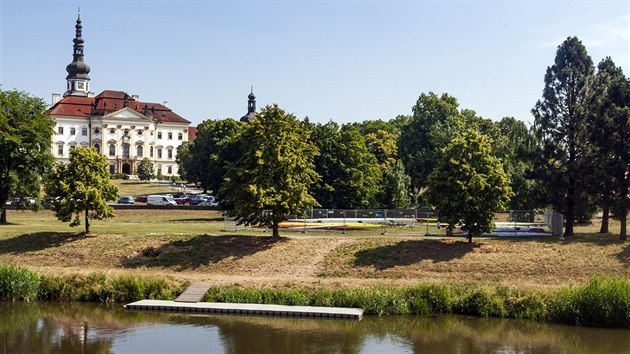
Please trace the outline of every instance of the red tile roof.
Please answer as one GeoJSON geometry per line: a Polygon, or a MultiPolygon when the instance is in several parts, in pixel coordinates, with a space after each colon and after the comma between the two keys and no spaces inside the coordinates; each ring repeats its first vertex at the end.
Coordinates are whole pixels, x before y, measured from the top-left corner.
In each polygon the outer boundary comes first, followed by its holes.
{"type": "Polygon", "coordinates": [[[190,126],[188,129],[188,140],[189,142],[193,142],[195,139],[197,135],[197,131],[198,131],[197,127],[190,126]]]}
{"type": "Polygon", "coordinates": [[[138,101],[124,92],[120,91],[105,90],[93,98],[87,97],[68,96],[59,101],[48,110],[48,114],[58,116],[70,116],[85,117],[91,114],[98,115],[105,115],[121,109],[125,106],[125,97],[127,106],[141,114],[155,119],[159,122],[185,123],[189,124],[190,122],[180,116],[164,105],[156,103],[142,102],[138,101]]]}

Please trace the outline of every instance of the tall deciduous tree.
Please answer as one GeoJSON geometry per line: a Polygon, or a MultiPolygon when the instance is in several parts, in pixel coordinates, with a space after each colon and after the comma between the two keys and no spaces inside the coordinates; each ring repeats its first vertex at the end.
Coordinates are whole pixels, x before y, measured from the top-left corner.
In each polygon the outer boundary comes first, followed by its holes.
{"type": "Polygon", "coordinates": [[[177,147],[176,162],[178,166],[178,171],[181,178],[191,183],[197,183],[197,176],[196,167],[193,161],[192,152],[191,154],[190,148],[192,144],[189,142],[184,142],[177,147]]]}
{"type": "Polygon", "coordinates": [[[606,58],[599,63],[589,102],[592,108],[588,126],[592,146],[590,159],[596,163],[596,168],[589,174],[593,177],[591,181],[596,188],[592,193],[597,193],[601,196],[604,212],[601,232],[607,232],[609,207],[611,206],[620,219],[621,224],[620,235],[621,240],[627,240],[627,215],[630,204],[629,198],[630,186],[630,83],[623,73],[621,67],[616,67],[611,58],[606,58]]]}
{"type": "Polygon", "coordinates": [[[429,197],[437,209],[441,220],[446,221],[451,227],[460,221],[463,222],[468,233],[468,240],[472,243],[472,238],[486,232],[491,232],[494,228],[493,220],[495,212],[502,210],[507,206],[512,194],[509,176],[504,170],[500,159],[495,156],[492,146],[493,143],[491,139],[472,130],[468,131],[457,137],[442,151],[442,155],[428,179],[428,191],[429,197]]]}
{"type": "Polygon", "coordinates": [[[50,151],[51,137],[53,132],[48,118],[45,113],[46,104],[40,99],[19,91],[6,91],[0,90],[0,224],[6,224],[6,202],[14,197],[19,197],[21,201],[21,207],[37,208],[38,203],[27,205],[27,197],[32,197],[38,199],[41,181],[41,177],[51,165],[52,159],[50,151]]]}
{"type": "Polygon", "coordinates": [[[398,145],[399,155],[408,173],[411,177],[412,186],[417,189],[425,187],[427,178],[437,162],[440,151],[450,140],[449,128],[453,120],[459,113],[457,99],[445,93],[439,96],[431,92],[427,94],[421,94],[412,110],[414,114],[408,124],[402,127],[398,145]]]}
{"type": "Polygon", "coordinates": [[[110,181],[109,166],[106,156],[99,153],[93,148],[77,148],[70,151],[69,164],[57,163],[47,178],[45,185],[46,194],[53,199],[51,207],[57,218],[64,222],[70,222],[70,226],[79,226],[81,222],[80,217],[83,212],[86,236],[90,233],[90,219],[99,220],[115,216],[113,208],[106,203],[115,200],[119,189],[110,181]]]}
{"type": "Polygon", "coordinates": [[[317,204],[315,198],[309,194],[309,189],[320,177],[315,171],[313,160],[318,153],[316,146],[310,143],[309,132],[303,129],[299,121],[291,114],[286,113],[275,104],[262,109],[256,119],[252,120],[239,138],[242,148],[242,155],[228,171],[221,192],[234,206],[232,213],[239,223],[267,225],[272,228],[274,237],[279,237],[279,223],[291,215],[300,215],[317,204]]]}
{"type": "Polygon", "coordinates": [[[229,164],[235,161],[239,156],[236,140],[238,134],[242,128],[243,123],[242,123],[229,118],[221,120],[204,120],[197,128],[197,134],[193,143],[188,146],[188,155],[185,155],[186,151],[182,148],[183,155],[180,161],[184,167],[186,176],[193,179],[200,184],[204,191],[204,193],[210,190],[214,193],[218,192],[229,164]]]}
{"type": "Polygon", "coordinates": [[[498,157],[502,158],[505,171],[511,176],[512,188],[514,195],[511,199],[509,208],[515,210],[531,209],[537,207],[536,202],[536,188],[534,180],[530,178],[533,168],[533,162],[535,147],[535,138],[533,133],[525,123],[512,117],[505,117],[496,124],[500,134],[495,140],[495,144],[498,157]]]}
{"type": "Polygon", "coordinates": [[[347,124],[341,127],[332,121],[324,125],[316,125],[310,128],[312,132],[312,140],[321,153],[315,160],[316,171],[322,176],[322,180],[314,189],[314,194],[318,202],[326,208],[362,208],[376,205],[376,197],[379,192],[382,181],[382,171],[375,156],[368,149],[365,139],[355,125],[347,124]]]}
{"type": "Polygon", "coordinates": [[[545,85],[542,97],[532,110],[535,119],[536,131],[542,145],[542,160],[540,164],[545,170],[547,175],[543,176],[544,183],[549,189],[551,193],[560,192],[563,197],[552,201],[555,208],[564,212],[566,221],[565,235],[573,236],[573,226],[576,219],[576,210],[584,209],[585,199],[578,198],[579,188],[583,175],[581,171],[588,146],[586,123],[589,108],[587,102],[589,84],[594,70],[593,63],[581,41],[575,37],[569,37],[558,47],[554,64],[548,68],[544,79],[545,85]],[[560,204],[558,199],[563,199],[560,204]]]}
{"type": "Polygon", "coordinates": [[[399,160],[394,163],[389,165],[383,176],[383,192],[382,205],[387,208],[398,209],[408,208],[411,203],[410,192],[411,178],[405,173],[404,166],[400,160],[399,160]]]}
{"type": "Polygon", "coordinates": [[[153,163],[149,159],[145,157],[143,159],[138,166],[137,171],[137,175],[140,180],[148,181],[154,178],[155,178],[155,174],[154,167],[153,163]]]}

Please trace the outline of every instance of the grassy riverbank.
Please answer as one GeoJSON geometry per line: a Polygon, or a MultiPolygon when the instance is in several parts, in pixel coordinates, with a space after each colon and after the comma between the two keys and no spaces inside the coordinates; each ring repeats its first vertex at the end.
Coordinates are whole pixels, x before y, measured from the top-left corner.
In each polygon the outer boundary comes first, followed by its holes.
{"type": "MultiPolygon", "coordinates": [[[[252,303],[311,306],[323,306],[363,308],[367,315],[412,315],[459,314],[486,317],[513,318],[549,321],[582,325],[630,328],[630,282],[624,279],[594,278],[585,285],[554,290],[534,290],[503,286],[460,284],[420,284],[408,287],[372,287],[329,289],[277,289],[265,288],[255,289],[233,286],[212,288],[203,300],[213,302],[252,303]]],[[[11,266],[0,266],[0,300],[44,300],[122,302],[130,302],[142,299],[173,299],[189,284],[178,284],[161,279],[120,277],[109,278],[100,272],[88,275],[41,276],[25,269],[11,266]]]]}
{"type": "MultiPolygon", "coordinates": [[[[577,236],[563,240],[555,238],[533,238],[513,239],[477,238],[472,245],[459,238],[424,237],[425,226],[388,228],[388,236],[381,235],[381,230],[355,231],[344,234],[332,232],[284,233],[282,238],[274,239],[262,230],[223,232],[223,218],[217,211],[170,210],[118,210],[116,218],[92,223],[93,234],[86,238],[78,230],[56,220],[49,211],[35,213],[9,210],[9,225],[0,226],[0,264],[15,264],[37,274],[40,284],[34,299],[108,301],[126,302],[140,298],[173,298],[192,282],[203,282],[215,285],[207,301],[264,301],[363,307],[371,314],[458,313],[487,316],[527,318],[585,324],[627,326],[627,283],[630,278],[630,245],[617,240],[614,234],[596,234],[597,224],[577,227],[577,236]],[[581,306],[605,298],[598,312],[608,313],[604,319],[591,320],[581,306]],[[610,320],[612,313],[626,314],[625,320],[610,320]],[[581,289],[608,288],[605,293],[581,289]],[[435,296],[441,297],[437,303],[430,299],[435,296]]],[[[620,224],[614,222],[610,231],[617,232],[620,224]]]]}

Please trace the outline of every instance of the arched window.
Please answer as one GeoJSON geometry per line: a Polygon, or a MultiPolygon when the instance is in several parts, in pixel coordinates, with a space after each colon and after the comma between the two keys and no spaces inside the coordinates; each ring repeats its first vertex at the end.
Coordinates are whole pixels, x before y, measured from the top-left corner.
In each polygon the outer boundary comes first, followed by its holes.
{"type": "Polygon", "coordinates": [[[123,158],[128,159],[130,156],[130,148],[129,144],[124,144],[122,145],[123,153],[122,151],[123,157],[123,158]]]}
{"type": "Polygon", "coordinates": [[[116,148],[115,144],[110,144],[109,147],[109,156],[115,156],[116,152],[116,148]]]}
{"type": "Polygon", "coordinates": [[[137,146],[136,150],[137,148],[136,155],[138,157],[143,157],[143,146],[141,145],[137,145],[137,146]]]}
{"type": "Polygon", "coordinates": [[[169,165],[167,167],[167,174],[170,174],[168,175],[172,174],[172,167],[173,166],[169,165]]]}
{"type": "Polygon", "coordinates": [[[99,153],[101,152],[101,148],[99,143],[95,143],[94,146],[93,146],[95,150],[99,153]]]}
{"type": "Polygon", "coordinates": [[[154,149],[152,145],[150,148],[150,157],[153,158],[154,153],[154,149]]]}

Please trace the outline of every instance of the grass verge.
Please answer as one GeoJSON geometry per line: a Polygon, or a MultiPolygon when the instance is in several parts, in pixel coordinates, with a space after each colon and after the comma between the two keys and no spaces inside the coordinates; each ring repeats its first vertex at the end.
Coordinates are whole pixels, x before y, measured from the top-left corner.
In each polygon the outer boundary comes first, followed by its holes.
{"type": "MultiPolygon", "coordinates": [[[[584,285],[554,290],[530,290],[500,285],[434,284],[421,284],[409,287],[373,287],[329,289],[293,289],[287,290],[267,288],[253,289],[236,286],[214,287],[206,294],[204,301],[217,302],[248,303],[363,308],[367,315],[410,315],[459,314],[483,317],[516,318],[594,326],[630,328],[630,281],[624,279],[595,277],[584,285]]],[[[187,287],[188,283],[179,284],[156,278],[142,278],[125,276],[109,278],[102,273],[94,273],[86,275],[42,276],[25,269],[13,266],[0,266],[0,299],[12,301],[21,300],[50,300],[116,302],[130,302],[142,299],[159,299],[172,300],[187,287]]]]}

